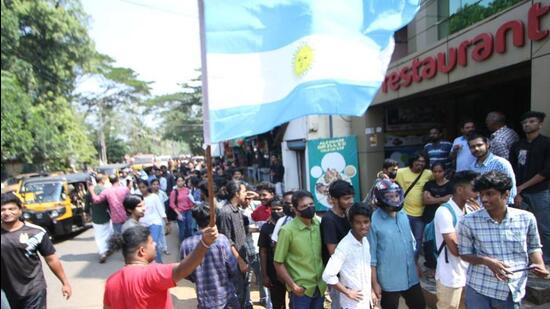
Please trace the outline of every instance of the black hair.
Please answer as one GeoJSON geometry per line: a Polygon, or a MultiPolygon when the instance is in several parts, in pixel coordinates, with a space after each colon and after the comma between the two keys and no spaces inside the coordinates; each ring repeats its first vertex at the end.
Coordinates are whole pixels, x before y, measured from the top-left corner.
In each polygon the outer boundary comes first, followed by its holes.
{"type": "Polygon", "coordinates": [[[272,207],[283,207],[283,202],[280,198],[276,197],[271,200],[270,205],[272,207]]]}
{"type": "Polygon", "coordinates": [[[124,258],[127,264],[130,260],[130,257],[142,246],[146,244],[150,235],[150,232],[148,228],[140,225],[138,225],[127,229],[120,235],[112,237],[109,243],[111,249],[117,251],[115,250],[121,249],[124,258]]]}
{"type": "Polygon", "coordinates": [[[19,198],[13,191],[11,191],[1,194],[1,206],[3,206],[7,204],[12,203],[16,204],[19,207],[17,208],[22,208],[22,202],[19,198]]]}
{"type": "Polygon", "coordinates": [[[367,203],[366,203],[357,202],[352,205],[348,211],[347,216],[350,223],[352,223],[355,216],[362,215],[368,217],[370,221],[372,215],[372,211],[368,205],[367,203]]]}
{"type": "Polygon", "coordinates": [[[438,127],[433,127],[429,129],[431,130],[430,131],[435,129],[436,130],[441,134],[443,132],[442,128],[438,127]]]}
{"type": "Polygon", "coordinates": [[[109,180],[111,184],[113,184],[117,183],[119,179],[118,176],[119,175],[113,174],[109,176],[109,180]]]}
{"type": "Polygon", "coordinates": [[[430,168],[433,170],[436,166],[440,166],[443,170],[444,172],[447,168],[446,165],[442,162],[434,162],[431,166],[430,168]]]}
{"type": "Polygon", "coordinates": [[[139,189],[140,184],[141,185],[144,185],[149,189],[146,191],[151,192],[152,192],[149,184],[148,181],[142,179],[138,179],[137,184],[139,189]]]}
{"type": "Polygon", "coordinates": [[[505,174],[501,172],[495,171],[491,171],[482,175],[475,179],[474,184],[474,190],[478,191],[490,189],[494,189],[498,191],[502,194],[512,189],[512,179],[505,174]]]}
{"type": "Polygon", "coordinates": [[[464,128],[465,124],[469,123],[473,123],[475,126],[475,121],[471,118],[465,118],[460,121],[460,128],[464,128]]]}
{"type": "MultiPolygon", "coordinates": [[[[208,197],[209,195],[208,182],[207,180],[203,180],[202,182],[201,180],[197,186],[197,187],[201,192],[204,196],[208,197]]],[[[213,187],[213,191],[216,192],[216,186],[214,182],[213,187]]]]}
{"type": "Polygon", "coordinates": [[[313,199],[313,197],[311,193],[307,191],[303,190],[298,190],[293,193],[292,199],[292,203],[295,209],[297,209],[300,201],[305,198],[308,197],[312,199],[313,199]]]}
{"type": "Polygon", "coordinates": [[[160,180],[157,178],[155,178],[151,180],[150,184],[151,186],[154,182],[158,182],[160,185],[160,180]]]}
{"type": "Polygon", "coordinates": [[[202,206],[194,207],[192,210],[192,216],[195,220],[196,221],[199,228],[204,228],[209,225],[210,217],[210,211],[208,206],[202,206]]]}
{"type": "Polygon", "coordinates": [[[225,194],[225,199],[229,201],[231,199],[237,195],[239,193],[241,185],[243,185],[244,184],[240,181],[236,181],[232,180],[226,183],[225,186],[224,185],[226,196],[225,194]]]}
{"type": "Polygon", "coordinates": [[[408,165],[409,168],[413,168],[412,167],[415,161],[422,157],[426,162],[426,167],[428,166],[429,162],[429,158],[427,154],[425,152],[421,151],[420,152],[416,152],[413,156],[409,158],[408,165]]]}
{"type": "Polygon", "coordinates": [[[291,195],[291,197],[294,193],[294,191],[287,191],[283,193],[282,197],[284,197],[288,195],[291,195]]]}
{"type": "Polygon", "coordinates": [[[177,183],[177,180],[181,178],[181,179],[185,181],[185,177],[182,175],[180,174],[176,176],[175,179],[177,183]]]}
{"type": "Polygon", "coordinates": [[[128,215],[130,215],[135,208],[136,208],[138,204],[142,202],[143,198],[139,195],[133,194],[129,194],[131,195],[126,196],[124,200],[123,201],[123,205],[125,210],[128,215]]]}
{"type": "Polygon", "coordinates": [[[473,182],[474,179],[479,176],[479,173],[469,170],[463,170],[465,171],[460,171],[455,173],[451,179],[451,185],[453,189],[453,192],[456,192],[457,188],[465,184],[469,184],[473,182]]]}
{"type": "Polygon", "coordinates": [[[198,187],[199,183],[201,182],[201,178],[196,176],[194,176],[190,178],[190,182],[193,187],[198,187]]]}
{"type": "Polygon", "coordinates": [[[242,169],[236,168],[231,168],[229,172],[231,176],[235,176],[233,175],[237,172],[241,173],[241,175],[243,174],[241,170],[242,169]]]}
{"type": "Polygon", "coordinates": [[[267,191],[272,194],[275,194],[275,187],[272,183],[265,181],[264,181],[259,184],[258,185],[256,188],[258,192],[261,191],[267,191]]]}
{"type": "Polygon", "coordinates": [[[468,136],[468,143],[473,140],[476,139],[481,138],[483,140],[485,144],[488,144],[489,142],[488,138],[486,136],[481,134],[477,132],[474,132],[468,136]]]}
{"type": "Polygon", "coordinates": [[[391,159],[387,158],[389,159],[385,159],[382,167],[384,168],[382,169],[387,169],[395,166],[399,166],[399,163],[395,160],[391,159]]]}
{"type": "Polygon", "coordinates": [[[348,182],[344,180],[336,180],[330,184],[329,189],[329,193],[330,197],[335,198],[337,199],[347,195],[353,195],[355,194],[353,186],[348,182]]]}
{"type": "Polygon", "coordinates": [[[538,119],[540,121],[538,122],[543,122],[545,118],[546,114],[542,112],[534,111],[529,111],[525,113],[520,117],[520,122],[521,122],[528,118],[532,118],[533,117],[538,119]]]}

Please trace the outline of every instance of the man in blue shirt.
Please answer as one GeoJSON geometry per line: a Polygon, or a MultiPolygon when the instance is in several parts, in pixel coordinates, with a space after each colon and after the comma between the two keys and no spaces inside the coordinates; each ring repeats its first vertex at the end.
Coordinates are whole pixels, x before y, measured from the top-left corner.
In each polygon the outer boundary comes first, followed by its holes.
{"type": "Polygon", "coordinates": [[[378,299],[381,299],[381,307],[385,309],[398,309],[400,295],[404,298],[408,307],[412,309],[425,309],[425,301],[418,277],[414,251],[415,243],[407,216],[402,210],[404,200],[403,191],[400,186],[390,180],[385,179],[377,183],[374,192],[378,207],[372,215],[371,229],[368,235],[371,255],[371,274],[372,288],[378,299]]]}
{"type": "Polygon", "coordinates": [[[512,166],[508,160],[491,153],[489,146],[489,141],[485,136],[474,133],[468,139],[468,141],[471,153],[476,157],[476,161],[471,165],[470,169],[480,174],[483,174],[492,171],[498,171],[503,173],[512,180],[512,187],[508,199],[508,205],[513,205],[517,190],[516,188],[515,175],[512,166]]]}
{"type": "Polygon", "coordinates": [[[452,148],[452,144],[448,141],[442,139],[442,133],[440,128],[431,128],[429,134],[429,141],[424,147],[425,152],[428,154],[430,166],[433,166],[433,164],[440,162],[444,164],[447,169],[451,167],[450,153],[452,148]]]}
{"type": "MultiPolygon", "coordinates": [[[[237,261],[231,250],[231,243],[225,235],[219,234],[217,240],[209,246],[208,252],[205,256],[203,261],[187,279],[195,283],[199,309],[224,308],[236,309],[241,308],[233,282],[232,277],[238,274],[237,261]]],[[[200,206],[192,209],[192,215],[201,230],[208,228],[210,216],[208,206],[200,206]]],[[[192,253],[195,247],[201,242],[202,232],[198,232],[196,235],[189,237],[182,242],[181,249],[181,256],[184,258],[192,253]]]]}
{"type": "Polygon", "coordinates": [[[548,275],[543,262],[540,240],[534,215],[526,211],[506,206],[512,185],[512,179],[503,173],[496,171],[490,171],[474,181],[474,190],[479,191],[484,208],[466,215],[459,223],[458,230],[458,250],[461,258],[470,264],[467,271],[466,292],[466,307],[479,309],[500,308],[519,308],[520,302],[525,294],[525,290],[529,269],[537,276],[544,277],[548,275]]]}
{"type": "Polygon", "coordinates": [[[456,160],[456,172],[468,170],[475,160],[475,158],[472,154],[469,149],[468,140],[469,135],[475,131],[475,122],[470,119],[466,119],[461,122],[461,131],[462,135],[456,138],[453,142],[453,147],[450,154],[451,160],[456,160]]]}

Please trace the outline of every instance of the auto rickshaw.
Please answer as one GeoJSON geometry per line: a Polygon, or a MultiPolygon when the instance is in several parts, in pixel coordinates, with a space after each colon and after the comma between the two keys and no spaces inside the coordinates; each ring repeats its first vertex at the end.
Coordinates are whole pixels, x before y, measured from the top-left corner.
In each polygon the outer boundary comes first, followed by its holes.
{"type": "Polygon", "coordinates": [[[87,183],[94,180],[88,173],[75,173],[66,175],[30,178],[24,181],[21,187],[19,195],[21,196],[24,205],[23,214],[24,219],[47,229],[52,236],[59,236],[69,234],[76,229],[86,228],[87,222],[87,216],[84,211],[85,200],[87,193],[87,183]]]}
{"type": "Polygon", "coordinates": [[[115,164],[110,164],[102,165],[100,166],[96,169],[98,173],[103,174],[109,176],[113,175],[117,175],[118,176],[120,172],[124,169],[129,167],[129,165],[124,163],[113,163],[115,164]]]}

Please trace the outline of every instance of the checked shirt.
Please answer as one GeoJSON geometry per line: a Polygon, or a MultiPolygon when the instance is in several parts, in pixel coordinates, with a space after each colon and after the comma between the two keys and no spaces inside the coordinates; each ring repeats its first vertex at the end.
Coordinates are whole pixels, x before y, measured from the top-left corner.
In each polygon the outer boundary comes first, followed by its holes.
{"type": "MultiPolygon", "coordinates": [[[[458,247],[460,255],[469,255],[484,256],[494,258],[510,266],[510,270],[526,268],[529,264],[529,255],[534,252],[542,252],[540,240],[534,215],[526,211],[508,207],[506,215],[500,224],[491,218],[486,210],[482,209],[466,215],[463,220],[459,222],[458,235],[458,247]]],[[[479,293],[488,297],[505,301],[511,291],[514,302],[520,302],[524,295],[528,275],[527,271],[513,273],[508,281],[499,281],[487,266],[469,264],[466,284],[479,293]]]]}

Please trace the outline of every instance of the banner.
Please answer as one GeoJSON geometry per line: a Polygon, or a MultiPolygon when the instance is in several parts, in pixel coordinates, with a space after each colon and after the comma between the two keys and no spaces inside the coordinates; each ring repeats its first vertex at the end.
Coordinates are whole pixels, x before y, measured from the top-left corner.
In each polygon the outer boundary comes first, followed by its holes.
{"type": "Polygon", "coordinates": [[[315,201],[315,207],[317,211],[326,211],[330,209],[329,196],[328,190],[331,183],[336,180],[341,179],[347,181],[352,184],[355,190],[355,202],[360,201],[359,170],[358,166],[356,136],[348,136],[346,137],[325,139],[311,140],[307,142],[307,148],[309,175],[309,182],[310,186],[309,191],[313,194],[315,201]]]}

